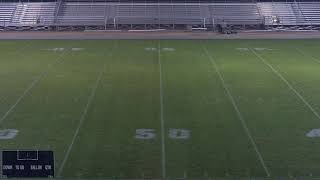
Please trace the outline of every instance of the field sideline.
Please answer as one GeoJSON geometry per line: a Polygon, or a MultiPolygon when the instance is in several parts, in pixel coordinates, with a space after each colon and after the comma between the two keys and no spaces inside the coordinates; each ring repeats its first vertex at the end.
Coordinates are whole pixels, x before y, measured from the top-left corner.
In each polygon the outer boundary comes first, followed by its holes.
{"type": "Polygon", "coordinates": [[[1,40],[0,45],[0,150],[13,149],[30,149],[51,150],[55,152],[56,177],[65,178],[119,178],[130,179],[151,178],[156,179],[238,177],[320,177],[320,50],[320,41],[316,40],[9,40],[1,40]],[[4,130],[17,130],[17,135],[4,139],[4,130]]]}

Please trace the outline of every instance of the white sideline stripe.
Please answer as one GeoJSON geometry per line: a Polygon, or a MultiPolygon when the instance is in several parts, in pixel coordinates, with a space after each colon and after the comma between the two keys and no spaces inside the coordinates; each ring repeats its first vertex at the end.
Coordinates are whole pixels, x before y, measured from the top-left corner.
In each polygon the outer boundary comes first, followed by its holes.
{"type": "Polygon", "coordinates": [[[94,85],[92,88],[91,93],[88,99],[87,103],[81,116],[77,127],[72,139],[71,143],[70,143],[66,153],[59,169],[58,173],[58,177],[61,177],[61,174],[64,168],[65,164],[68,159],[74,144],[79,132],[82,125],[84,121],[90,106],[95,96],[98,85],[99,85],[102,78],[103,72],[104,74],[105,65],[105,63],[101,71],[98,76],[94,85]]]}
{"type": "Polygon", "coordinates": [[[158,42],[158,55],[159,73],[159,77],[160,95],[160,110],[161,128],[161,135],[162,153],[162,178],[165,179],[166,177],[166,160],[165,143],[165,126],[163,112],[164,111],[163,108],[164,107],[163,102],[163,89],[162,72],[161,54],[161,52],[160,39],[158,42]]]}
{"type": "Polygon", "coordinates": [[[203,44],[204,51],[205,49],[206,54],[209,59],[215,70],[218,75],[226,94],[227,95],[235,110],[239,120],[240,120],[243,127],[252,145],[253,146],[259,160],[267,176],[270,176],[270,173],[260,152],[255,142],[245,121],[234,99],[225,82],[221,72],[220,71],[217,64],[212,56],[208,51],[205,44],[204,46],[203,44]]]}
{"type": "Polygon", "coordinates": [[[311,55],[306,53],[300,49],[299,48],[295,48],[298,52],[304,56],[309,57],[314,61],[318,63],[320,63],[320,61],[317,57],[316,59],[315,57],[311,55]]]}
{"type": "Polygon", "coordinates": [[[40,80],[45,78],[48,74],[51,67],[57,64],[63,60],[63,55],[64,57],[65,52],[63,52],[56,61],[48,65],[48,66],[38,77],[34,79],[24,91],[23,93],[16,101],[1,118],[0,120],[0,124],[3,123],[3,122],[7,117],[15,108],[21,101],[30,91],[40,80]]]}
{"type": "Polygon", "coordinates": [[[279,72],[265,59],[260,55],[254,51],[254,50],[250,48],[251,52],[266,65],[285,83],[295,94],[311,111],[320,121],[320,116],[316,111],[309,103],[287,80],[282,76],[280,72],[279,72]]]}

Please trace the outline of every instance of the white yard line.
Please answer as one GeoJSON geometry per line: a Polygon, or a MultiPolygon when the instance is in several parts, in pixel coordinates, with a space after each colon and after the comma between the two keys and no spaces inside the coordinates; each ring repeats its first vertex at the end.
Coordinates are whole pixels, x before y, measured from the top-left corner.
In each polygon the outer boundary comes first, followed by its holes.
{"type": "Polygon", "coordinates": [[[29,84],[22,94],[10,107],[7,111],[0,119],[0,124],[3,123],[3,122],[8,116],[16,107],[23,99],[31,90],[40,80],[45,78],[48,74],[51,67],[57,64],[62,61],[65,54],[65,52],[63,52],[56,61],[48,65],[48,67],[38,76],[29,84]]]}
{"type": "Polygon", "coordinates": [[[270,173],[266,165],[262,155],[259,150],[251,134],[246,122],[241,113],[235,100],[227,86],[224,79],[222,74],[219,69],[218,66],[215,61],[211,54],[208,51],[205,44],[204,46],[203,44],[204,51],[205,49],[206,54],[210,61],[213,66],[214,69],[218,75],[219,78],[227,96],[229,99],[238,117],[238,118],[241,122],[242,126],[250,141],[253,147],[262,166],[267,176],[270,176],[270,173]]]}
{"type": "Polygon", "coordinates": [[[162,157],[162,178],[165,179],[166,177],[166,160],[165,143],[165,131],[164,114],[164,106],[163,99],[164,101],[163,94],[163,88],[162,71],[161,55],[161,51],[160,40],[158,42],[158,56],[159,74],[159,78],[160,96],[160,111],[161,129],[161,141],[162,149],[161,147],[162,157]]]}
{"type": "Polygon", "coordinates": [[[299,53],[306,57],[310,57],[311,59],[317,63],[320,63],[320,59],[317,58],[311,55],[306,53],[299,48],[295,48],[299,53]]]}
{"type": "Polygon", "coordinates": [[[259,54],[256,52],[251,48],[250,47],[251,52],[260,60],[273,71],[273,73],[279,77],[288,87],[289,89],[293,91],[296,96],[305,104],[316,117],[320,120],[320,116],[317,112],[305,98],[293,87],[285,77],[281,75],[281,73],[274,68],[270,63],[259,54]]]}
{"type": "MultiPolygon", "coordinates": [[[[104,63],[103,67],[97,78],[95,83],[91,91],[91,93],[89,97],[88,96],[88,100],[83,112],[80,118],[79,123],[77,127],[71,142],[68,147],[67,151],[61,164],[58,173],[58,177],[61,177],[65,164],[67,161],[69,157],[74,144],[80,130],[83,123],[85,119],[89,109],[95,97],[96,93],[96,91],[100,83],[106,67],[106,63],[104,63]]],[[[110,57],[112,54],[113,50],[117,47],[117,43],[114,43],[113,47],[112,48],[110,57]]]]}
{"type": "Polygon", "coordinates": [[[96,91],[100,83],[103,74],[105,69],[105,64],[98,76],[94,85],[92,88],[91,92],[86,105],[83,111],[79,121],[78,125],[74,134],[71,142],[68,147],[67,151],[61,164],[58,173],[58,177],[61,177],[65,164],[68,159],[74,144],[77,138],[82,125],[85,119],[89,109],[95,97],[96,91]]]}

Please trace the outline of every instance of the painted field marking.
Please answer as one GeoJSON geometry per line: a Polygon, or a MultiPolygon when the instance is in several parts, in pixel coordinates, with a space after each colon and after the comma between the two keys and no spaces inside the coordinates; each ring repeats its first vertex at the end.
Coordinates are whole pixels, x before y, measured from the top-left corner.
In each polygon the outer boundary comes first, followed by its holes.
{"type": "MultiPolygon", "coordinates": [[[[20,55],[17,57],[24,55],[24,53],[20,52],[26,49],[28,47],[29,47],[31,42],[26,41],[24,45],[17,50],[15,51],[17,55],[18,54],[20,55]]],[[[0,99],[0,104],[4,103],[7,99],[5,98],[7,97],[4,97],[0,99]]],[[[1,125],[1,121],[0,123],[1,125]]]]}
{"type": "Polygon", "coordinates": [[[313,129],[307,133],[306,136],[312,138],[316,137],[320,137],[320,129],[313,129]]]}
{"type": "Polygon", "coordinates": [[[314,61],[318,63],[320,63],[320,59],[317,58],[312,55],[306,53],[302,50],[299,48],[295,48],[297,51],[298,52],[304,56],[307,57],[309,57],[314,61]]]}
{"type": "Polygon", "coordinates": [[[0,130],[0,140],[5,140],[12,139],[17,135],[19,131],[15,129],[7,129],[3,130],[0,130]]]}
{"type": "Polygon", "coordinates": [[[166,47],[161,49],[164,51],[171,52],[173,52],[177,50],[174,48],[166,47]]]}
{"type": "MultiPolygon", "coordinates": [[[[168,138],[176,140],[186,140],[190,138],[191,136],[191,130],[186,129],[182,129],[170,128],[168,134],[168,138]]],[[[134,136],[136,139],[145,140],[155,139],[156,137],[156,129],[151,129],[143,128],[141,129],[136,129],[135,134],[135,136],[134,136]]]]}
{"type": "Polygon", "coordinates": [[[265,48],[257,47],[252,49],[255,49],[253,50],[260,51],[272,51],[276,49],[265,48]]]}
{"type": "Polygon", "coordinates": [[[7,117],[15,108],[23,99],[31,90],[39,81],[43,79],[48,75],[50,68],[51,68],[55,65],[63,61],[64,59],[65,52],[64,52],[62,53],[61,53],[57,60],[50,64],[49,64],[47,68],[29,84],[20,97],[16,100],[14,104],[12,104],[8,110],[0,119],[0,124],[3,123],[3,122],[7,117]]]}
{"type": "Polygon", "coordinates": [[[69,145],[66,153],[63,160],[58,172],[58,177],[61,177],[61,174],[64,168],[65,164],[69,157],[71,151],[79,133],[81,127],[85,119],[89,109],[95,96],[96,92],[97,89],[101,81],[103,73],[104,73],[105,65],[104,65],[97,78],[89,96],[87,103],[83,111],[79,121],[78,125],[74,134],[71,142],[69,145]]]}
{"type": "Polygon", "coordinates": [[[169,138],[179,140],[184,140],[189,139],[191,135],[191,131],[187,129],[178,129],[173,128],[169,129],[169,138]]]}
{"type": "Polygon", "coordinates": [[[278,71],[264,58],[259,54],[252,49],[250,47],[251,52],[260,60],[273,71],[273,73],[279,77],[288,87],[289,89],[293,91],[296,96],[305,104],[316,117],[320,120],[320,116],[307,100],[294,88],[284,76],[278,71]]]}
{"type": "Polygon", "coordinates": [[[161,48],[160,39],[158,42],[158,56],[159,74],[159,78],[160,96],[160,111],[161,129],[161,141],[162,149],[161,147],[162,153],[162,178],[165,179],[166,177],[166,160],[165,143],[165,131],[164,114],[164,106],[163,99],[164,101],[163,94],[163,88],[162,71],[161,54],[161,48]]]}
{"type": "Polygon", "coordinates": [[[214,59],[207,49],[206,45],[203,45],[203,48],[207,56],[216,72],[219,78],[227,96],[229,99],[242,125],[242,126],[246,133],[252,145],[253,146],[259,160],[267,176],[270,176],[270,173],[266,165],[262,155],[259,150],[253,138],[245,120],[243,117],[235,100],[227,86],[224,79],[222,74],[219,69],[214,59]]]}
{"type": "Polygon", "coordinates": [[[71,48],[71,51],[84,51],[86,49],[84,48],[71,48]]]}
{"type": "Polygon", "coordinates": [[[154,47],[146,47],[145,50],[148,51],[156,51],[158,49],[154,47]]]}
{"type": "MultiPolygon", "coordinates": [[[[164,47],[160,49],[161,51],[168,52],[172,52],[176,51],[176,49],[171,47],[164,47]]],[[[145,49],[144,47],[145,51],[155,51],[159,50],[160,47],[155,48],[157,47],[145,47],[145,49]]]]}
{"type": "MultiPolygon", "coordinates": [[[[45,49],[41,49],[42,51],[46,51],[61,52],[67,50],[66,48],[59,47],[57,48],[51,48],[45,49]]],[[[86,49],[84,48],[77,48],[73,47],[72,46],[71,51],[83,51],[86,49]]]]}
{"type": "MultiPolygon", "coordinates": [[[[85,119],[87,113],[91,104],[94,99],[96,92],[97,89],[101,81],[102,77],[102,76],[105,72],[106,67],[106,63],[104,63],[103,67],[97,78],[97,79],[91,91],[91,93],[89,97],[88,96],[88,100],[83,112],[80,118],[79,123],[73,137],[71,142],[68,147],[67,151],[61,164],[58,173],[58,177],[61,177],[65,164],[69,157],[74,144],[79,132],[82,125],[85,119]]],[[[112,48],[110,57],[112,54],[113,50],[116,48],[117,44],[115,43],[112,48]]]]}
{"type": "Polygon", "coordinates": [[[136,131],[135,138],[138,139],[148,140],[153,139],[156,137],[155,129],[136,129],[136,131]]]}
{"type": "Polygon", "coordinates": [[[64,51],[66,49],[64,48],[51,48],[47,49],[42,49],[40,50],[47,51],[60,52],[64,51]]]}
{"type": "Polygon", "coordinates": [[[249,51],[249,48],[236,48],[236,50],[241,51],[249,51]]]}

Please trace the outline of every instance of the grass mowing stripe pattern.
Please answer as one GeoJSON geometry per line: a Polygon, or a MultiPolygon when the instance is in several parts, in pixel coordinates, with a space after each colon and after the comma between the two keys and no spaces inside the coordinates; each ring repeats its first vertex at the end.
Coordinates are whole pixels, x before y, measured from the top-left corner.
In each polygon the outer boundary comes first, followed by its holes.
{"type": "Polygon", "coordinates": [[[251,48],[250,47],[250,51],[262,62],[271,69],[273,73],[279,77],[287,86],[290,90],[292,90],[297,97],[305,104],[316,117],[320,120],[320,115],[318,113],[306,99],[296,90],[282,74],[278,71],[264,58],[254,50],[251,48]]]}
{"type": "Polygon", "coordinates": [[[50,68],[59,63],[63,61],[65,59],[63,58],[66,52],[65,50],[59,57],[56,61],[51,64],[48,65],[48,68],[47,68],[36,78],[32,81],[24,91],[20,97],[16,100],[14,104],[12,104],[8,110],[6,112],[0,119],[0,126],[3,122],[7,117],[15,108],[22,100],[32,89],[40,80],[45,78],[48,75],[50,68]]]}
{"type": "Polygon", "coordinates": [[[201,179],[237,178],[304,177],[320,178],[319,157],[320,137],[309,137],[310,132],[318,131],[320,121],[285,82],[251,52],[250,47],[284,77],[303,97],[319,115],[320,93],[320,66],[309,56],[320,57],[319,47],[320,41],[310,40],[213,40],[202,41],[186,40],[119,40],[116,48],[112,49],[113,40],[40,40],[30,40],[28,48],[21,50],[20,56],[14,52],[26,44],[21,41],[1,41],[0,78],[0,102],[1,118],[29,86],[51,63],[55,62],[64,49],[68,52],[63,61],[50,69],[48,74],[31,88],[3,121],[0,128],[0,138],[6,137],[2,130],[14,129],[20,132],[13,138],[0,141],[0,149],[26,149],[53,150],[56,158],[56,176],[69,147],[82,116],[87,111],[61,173],[63,178],[78,179],[94,178],[99,179],[176,179],[180,178],[201,179]],[[257,146],[270,173],[270,177],[267,176],[244,125],[248,127],[249,133],[257,146]],[[103,73],[92,102],[85,110],[101,70],[103,73]],[[153,133],[152,139],[137,138],[137,132],[142,129],[153,133]],[[188,138],[182,139],[183,134],[179,130],[185,130],[189,132],[188,138]],[[296,47],[300,48],[305,54],[298,54],[296,47]],[[164,123],[161,129],[161,117],[164,123]],[[220,74],[216,72],[214,64],[220,74]],[[112,52],[112,57],[107,56],[112,52]],[[208,54],[212,56],[210,61],[208,54]]]}
{"type": "MultiPolygon", "coordinates": [[[[73,136],[71,143],[70,143],[66,153],[60,166],[58,173],[58,177],[61,177],[65,164],[68,159],[74,144],[76,139],[78,135],[82,125],[86,117],[88,111],[93,100],[94,100],[97,89],[100,83],[106,67],[106,63],[104,63],[103,66],[102,70],[100,72],[92,89],[86,105],[82,114],[80,118],[80,120],[76,130],[73,136]]],[[[112,48],[111,51],[112,52],[113,52],[114,48],[117,46],[117,42],[115,43],[114,43],[112,48]]],[[[112,56],[112,54],[111,52],[111,55],[109,56],[112,56]]]]}
{"type": "Polygon", "coordinates": [[[310,57],[311,59],[317,63],[320,63],[320,60],[317,58],[309,54],[307,54],[302,50],[299,48],[295,48],[297,51],[298,52],[301,54],[306,57],[310,57]]]}
{"type": "Polygon", "coordinates": [[[100,83],[103,73],[104,73],[105,65],[104,65],[98,76],[94,85],[92,88],[91,92],[86,105],[80,118],[78,125],[74,134],[71,142],[64,157],[59,169],[58,173],[58,177],[61,177],[62,172],[66,162],[68,159],[74,144],[79,132],[82,125],[86,117],[86,115],[89,109],[91,104],[94,99],[96,92],[97,89],[100,83]]]}
{"type": "Polygon", "coordinates": [[[208,58],[213,66],[213,67],[218,75],[222,85],[229,99],[235,110],[239,120],[240,120],[243,127],[254,149],[263,168],[265,172],[268,177],[271,176],[267,166],[266,165],[262,155],[259,150],[251,134],[246,122],[243,117],[231,93],[226,85],[226,84],[222,75],[214,59],[210,53],[209,53],[207,48],[205,44],[203,44],[203,48],[208,58]]]}

